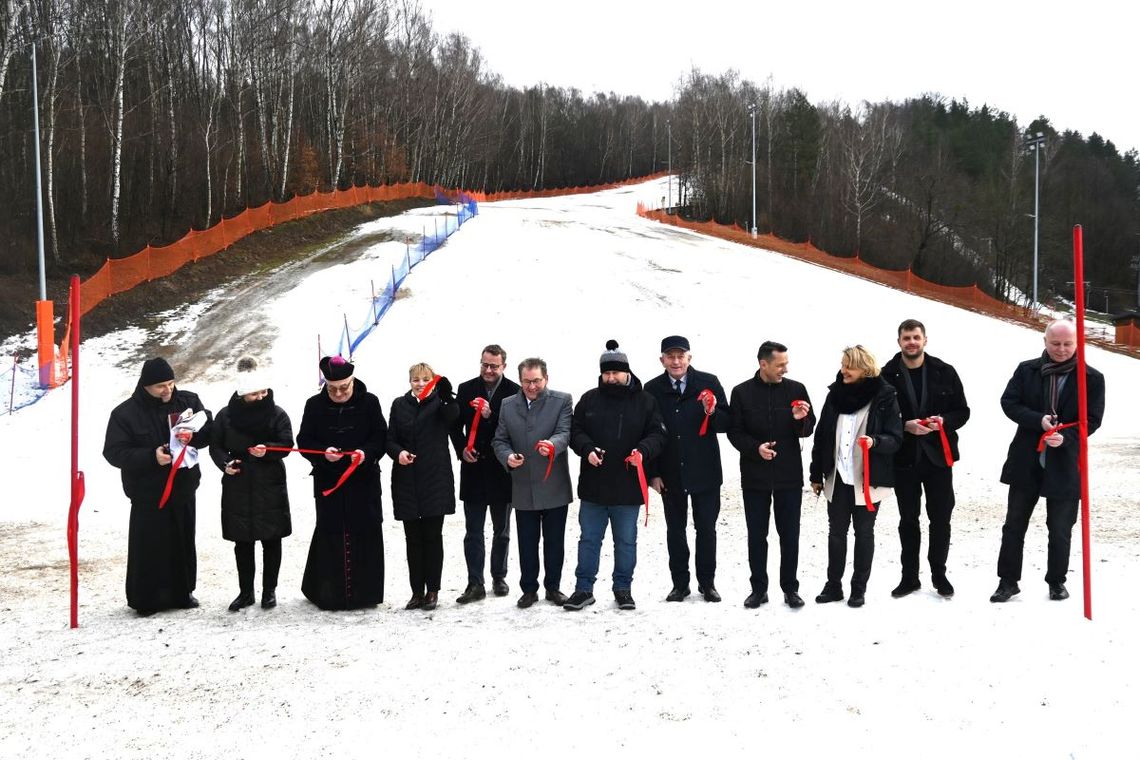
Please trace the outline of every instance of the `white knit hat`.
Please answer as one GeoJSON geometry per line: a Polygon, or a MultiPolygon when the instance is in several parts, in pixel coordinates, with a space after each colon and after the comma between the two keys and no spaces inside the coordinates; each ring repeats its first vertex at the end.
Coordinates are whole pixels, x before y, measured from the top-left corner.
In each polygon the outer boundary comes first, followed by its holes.
{"type": "Polygon", "coordinates": [[[238,360],[235,388],[237,395],[244,396],[259,391],[269,389],[268,378],[259,370],[257,360],[247,356],[238,360]]]}

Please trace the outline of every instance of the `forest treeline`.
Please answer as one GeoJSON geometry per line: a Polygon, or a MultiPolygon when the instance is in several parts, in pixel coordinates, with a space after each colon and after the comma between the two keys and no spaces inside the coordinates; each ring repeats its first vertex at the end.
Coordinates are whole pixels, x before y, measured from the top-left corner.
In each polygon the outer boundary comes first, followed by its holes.
{"type": "Polygon", "coordinates": [[[511,87],[485,65],[476,44],[461,35],[439,35],[414,0],[0,0],[0,236],[0,271],[21,272],[35,268],[35,175],[31,51],[36,51],[47,260],[51,267],[81,269],[151,244],[163,244],[250,206],[318,190],[413,180],[494,192],[604,183],[672,168],[677,177],[672,204],[687,215],[752,226],[752,123],[755,127],[757,227],[790,240],[812,240],[818,247],[948,284],[977,283],[1001,296],[1028,289],[1031,276],[1035,155],[1026,151],[1026,132],[1041,132],[1041,291],[1067,293],[1072,223],[1085,225],[1093,307],[1107,294],[1113,311],[1136,303],[1136,255],[1140,248],[1140,161],[1097,135],[1058,134],[1043,117],[1023,128],[1007,113],[928,95],[900,103],[812,104],[802,92],[694,70],[679,83],[669,103],[547,86],[511,87]]]}

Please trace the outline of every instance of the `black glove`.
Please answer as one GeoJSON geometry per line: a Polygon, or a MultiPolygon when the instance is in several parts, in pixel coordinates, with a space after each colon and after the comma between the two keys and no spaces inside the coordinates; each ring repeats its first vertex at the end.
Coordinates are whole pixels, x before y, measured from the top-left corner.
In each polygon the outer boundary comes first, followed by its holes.
{"type": "Polygon", "coordinates": [[[441,376],[436,385],[435,389],[442,403],[452,403],[456,400],[451,383],[447,378],[441,376]]]}

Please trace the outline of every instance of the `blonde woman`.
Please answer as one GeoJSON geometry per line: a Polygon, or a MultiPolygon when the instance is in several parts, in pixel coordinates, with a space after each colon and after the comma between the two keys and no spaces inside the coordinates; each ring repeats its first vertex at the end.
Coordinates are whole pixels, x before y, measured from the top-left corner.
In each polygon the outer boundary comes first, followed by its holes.
{"type": "Polygon", "coordinates": [[[894,485],[893,455],[901,445],[904,430],[894,388],[880,376],[880,368],[873,354],[859,344],[843,351],[840,370],[826,397],[816,430],[809,472],[814,494],[824,493],[828,503],[828,560],[827,583],[816,599],[817,604],[844,599],[842,580],[845,569],[849,526],[854,523],[855,543],[849,607],[863,607],[874,554],[874,526],[878,506],[894,485]],[[865,463],[861,440],[869,446],[871,505],[867,504],[863,488],[865,463]]]}

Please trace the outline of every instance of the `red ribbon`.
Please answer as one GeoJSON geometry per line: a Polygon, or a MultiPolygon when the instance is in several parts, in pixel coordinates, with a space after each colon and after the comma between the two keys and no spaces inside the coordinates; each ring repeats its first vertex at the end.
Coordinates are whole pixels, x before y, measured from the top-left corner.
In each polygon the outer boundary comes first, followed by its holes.
{"type": "Polygon", "coordinates": [[[863,492],[867,511],[873,512],[876,511],[871,497],[870,474],[870,466],[869,451],[871,444],[869,440],[865,437],[860,437],[858,442],[863,454],[863,492]]]}
{"type": "Polygon", "coordinates": [[[932,423],[937,423],[940,436],[941,444],[945,460],[948,467],[953,467],[954,462],[952,453],[944,427],[941,421],[930,418],[919,420],[920,425],[928,426],[932,423]]]}
{"type": "MultiPolygon", "coordinates": [[[[547,454],[548,462],[545,474],[543,480],[545,481],[550,475],[555,458],[555,452],[554,447],[551,443],[547,454]]],[[[541,455],[541,448],[542,442],[537,442],[535,448],[541,455]]]]}
{"type": "Polygon", "coordinates": [[[1036,451],[1040,453],[1044,451],[1046,446],[1046,438],[1054,433],[1063,429],[1075,427],[1079,425],[1079,422],[1070,422],[1055,426],[1044,432],[1039,439],[1036,451]]]}
{"type": "Polygon", "coordinates": [[[469,402],[469,405],[476,411],[472,422],[470,428],[466,446],[466,450],[473,451],[478,427],[482,416],[482,411],[485,407],[487,403],[486,398],[478,397],[469,402]]]}
{"type": "MultiPolygon", "coordinates": [[[[713,408],[715,411],[715,396],[712,391],[708,389],[704,389],[697,396],[698,400],[704,405],[707,400],[711,399],[713,403],[713,408]]],[[[711,413],[706,406],[705,416],[700,427],[699,436],[703,437],[707,434],[708,423],[711,413]]]]}
{"type": "Polygon", "coordinates": [[[422,389],[418,396],[419,401],[423,402],[434,389],[437,384],[442,378],[438,375],[434,375],[427,385],[422,389]]]}
{"type": "MultiPolygon", "coordinates": [[[[330,495],[338,489],[363,461],[364,455],[356,451],[349,452],[340,452],[345,456],[350,457],[350,462],[348,467],[341,475],[335,485],[331,488],[322,491],[322,495],[326,497],[330,495]]],[[[304,454],[324,455],[330,452],[323,450],[313,450],[296,448],[280,447],[272,447],[266,446],[264,451],[289,452],[296,452],[304,454]]]]}
{"type": "Polygon", "coordinates": [[[162,495],[159,502],[159,510],[163,509],[168,500],[172,490],[174,477],[183,462],[188,447],[184,445],[180,451],[175,462],[173,464],[165,485],[162,495]]]}
{"type": "Polygon", "coordinates": [[[648,487],[643,465],[643,455],[636,449],[624,460],[628,467],[631,464],[635,466],[637,473],[642,495],[642,499],[646,509],[645,524],[648,525],[649,507],[648,487]]]}

